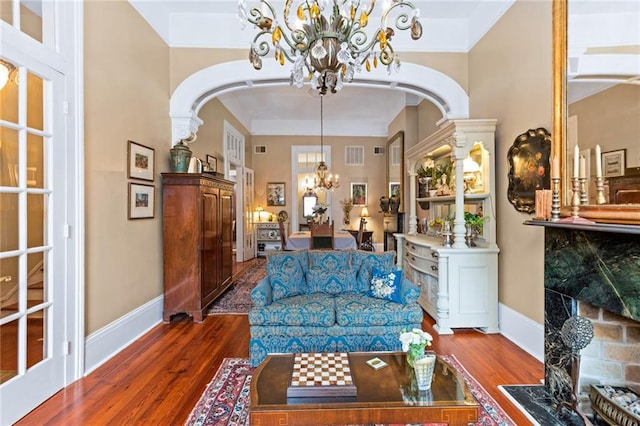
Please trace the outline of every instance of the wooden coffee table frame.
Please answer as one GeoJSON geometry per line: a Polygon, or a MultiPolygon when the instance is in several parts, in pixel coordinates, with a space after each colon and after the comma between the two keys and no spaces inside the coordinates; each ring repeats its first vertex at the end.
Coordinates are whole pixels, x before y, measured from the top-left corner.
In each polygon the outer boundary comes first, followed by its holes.
{"type": "Polygon", "coordinates": [[[406,364],[405,353],[370,352],[349,353],[351,369],[358,392],[358,397],[346,401],[337,399],[313,400],[303,402],[287,403],[286,393],[290,378],[293,360],[293,354],[269,355],[253,375],[250,392],[250,424],[258,426],[277,425],[282,426],[291,425],[299,426],[308,425],[382,423],[444,423],[463,426],[477,421],[479,405],[468,389],[462,377],[454,368],[438,357],[434,379],[428,401],[416,402],[404,402],[400,388],[406,389],[411,385],[412,371],[406,364]],[[364,362],[373,357],[380,357],[388,366],[379,370],[372,369],[364,362]]]}

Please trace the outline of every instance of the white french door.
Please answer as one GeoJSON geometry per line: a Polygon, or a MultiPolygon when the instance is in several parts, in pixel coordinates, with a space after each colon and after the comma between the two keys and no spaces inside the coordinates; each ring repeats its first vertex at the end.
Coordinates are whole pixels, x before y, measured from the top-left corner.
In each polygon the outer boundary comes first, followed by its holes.
{"type": "Polygon", "coordinates": [[[244,177],[244,203],[243,207],[244,227],[244,248],[243,261],[244,261],[254,258],[256,254],[255,240],[255,236],[252,213],[253,215],[254,195],[254,170],[246,168],[244,170],[245,179],[244,177]]]}
{"type": "Polygon", "coordinates": [[[48,67],[32,63],[27,66],[17,66],[17,83],[10,81],[0,94],[3,106],[0,116],[1,143],[0,148],[0,273],[4,278],[0,311],[0,330],[3,348],[0,360],[0,408],[3,424],[11,422],[45,400],[64,386],[65,358],[63,344],[65,340],[64,315],[65,285],[53,285],[64,281],[64,238],[61,226],[56,228],[56,223],[64,223],[65,194],[63,173],[56,173],[53,165],[65,165],[63,102],[63,77],[48,67]]]}
{"type": "Polygon", "coordinates": [[[0,23],[0,58],[9,71],[6,85],[0,87],[0,348],[0,425],[12,424],[63,387],[80,376],[83,338],[83,330],[78,317],[79,303],[79,242],[83,237],[78,200],[81,195],[79,137],[77,115],[82,103],[73,102],[70,107],[67,99],[78,101],[78,82],[70,83],[68,73],[77,59],[76,52],[69,50],[66,56],[59,52],[75,44],[67,32],[79,22],[78,6],[65,2],[37,0],[27,5],[22,0],[3,1],[2,6],[12,10],[12,14],[3,14],[0,23]],[[29,16],[28,25],[21,25],[23,15],[29,16]],[[66,27],[55,24],[66,21],[66,27]]]}

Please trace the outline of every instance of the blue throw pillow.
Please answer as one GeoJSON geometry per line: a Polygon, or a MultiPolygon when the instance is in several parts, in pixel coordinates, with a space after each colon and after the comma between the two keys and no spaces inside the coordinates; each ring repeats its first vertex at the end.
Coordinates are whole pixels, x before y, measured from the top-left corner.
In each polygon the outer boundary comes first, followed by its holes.
{"type": "Polygon", "coordinates": [[[369,289],[372,277],[372,268],[377,267],[378,269],[388,271],[397,269],[394,263],[396,254],[395,251],[379,252],[369,252],[358,250],[352,250],[352,267],[358,271],[357,281],[360,292],[366,293],[369,289]]]}
{"type": "Polygon", "coordinates": [[[372,269],[372,277],[369,291],[369,295],[376,298],[393,301],[393,302],[402,303],[401,296],[402,274],[402,270],[390,270],[384,271],[374,266],[372,269]]]}
{"type": "Polygon", "coordinates": [[[268,254],[267,259],[266,271],[269,277],[272,288],[272,295],[273,301],[306,293],[306,286],[304,269],[299,261],[299,255],[295,252],[275,252],[268,254]]]}

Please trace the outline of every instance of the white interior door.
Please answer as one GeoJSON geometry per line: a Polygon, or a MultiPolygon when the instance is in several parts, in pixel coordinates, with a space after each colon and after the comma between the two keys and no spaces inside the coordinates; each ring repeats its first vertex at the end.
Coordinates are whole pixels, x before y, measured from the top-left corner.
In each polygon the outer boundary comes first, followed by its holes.
{"type": "Polygon", "coordinates": [[[8,83],[0,92],[0,248],[0,304],[0,334],[3,342],[0,357],[0,424],[11,424],[63,387],[65,382],[65,237],[64,232],[66,198],[65,183],[65,168],[68,161],[64,121],[64,85],[63,76],[50,68],[31,60],[20,64],[16,59],[18,79],[8,83]]]}
{"type": "Polygon", "coordinates": [[[254,170],[245,168],[244,191],[244,203],[243,207],[244,229],[244,249],[243,260],[245,261],[254,258],[256,254],[255,237],[252,214],[254,202],[254,170]]]}
{"type": "Polygon", "coordinates": [[[236,182],[235,188],[236,206],[234,253],[235,253],[236,262],[244,261],[244,255],[245,251],[244,242],[245,229],[244,212],[244,180],[245,176],[244,171],[244,153],[245,145],[244,136],[225,120],[223,124],[224,156],[224,161],[225,177],[229,180],[236,182]]]}

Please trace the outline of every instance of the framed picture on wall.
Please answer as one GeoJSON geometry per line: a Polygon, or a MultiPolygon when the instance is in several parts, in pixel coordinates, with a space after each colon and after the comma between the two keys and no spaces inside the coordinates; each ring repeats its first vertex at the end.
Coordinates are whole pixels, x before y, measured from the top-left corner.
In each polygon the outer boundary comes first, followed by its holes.
{"type": "Polygon", "coordinates": [[[137,219],[154,218],[155,196],[155,187],[151,185],[133,183],[129,183],[128,212],[128,219],[137,219]]]}
{"type": "Polygon", "coordinates": [[[610,177],[623,176],[625,171],[626,165],[626,149],[621,149],[619,150],[604,152],[601,154],[602,158],[602,169],[604,177],[610,177]]]}
{"type": "Polygon", "coordinates": [[[154,168],[155,162],[154,153],[154,149],[132,141],[128,141],[128,178],[137,179],[150,181],[154,181],[154,168]]]}
{"type": "Polygon", "coordinates": [[[353,206],[367,206],[367,183],[351,183],[351,196],[353,200],[353,206]]]}
{"type": "Polygon", "coordinates": [[[388,195],[389,197],[394,196],[394,195],[399,197],[400,195],[400,183],[398,182],[390,182],[389,185],[389,193],[388,195]]]}
{"type": "Polygon", "coordinates": [[[267,206],[286,206],[285,191],[285,183],[281,182],[271,182],[267,184],[267,206]]]}
{"type": "Polygon", "coordinates": [[[208,166],[208,171],[211,172],[217,172],[217,158],[211,155],[206,155],[206,162],[208,166]]]}

